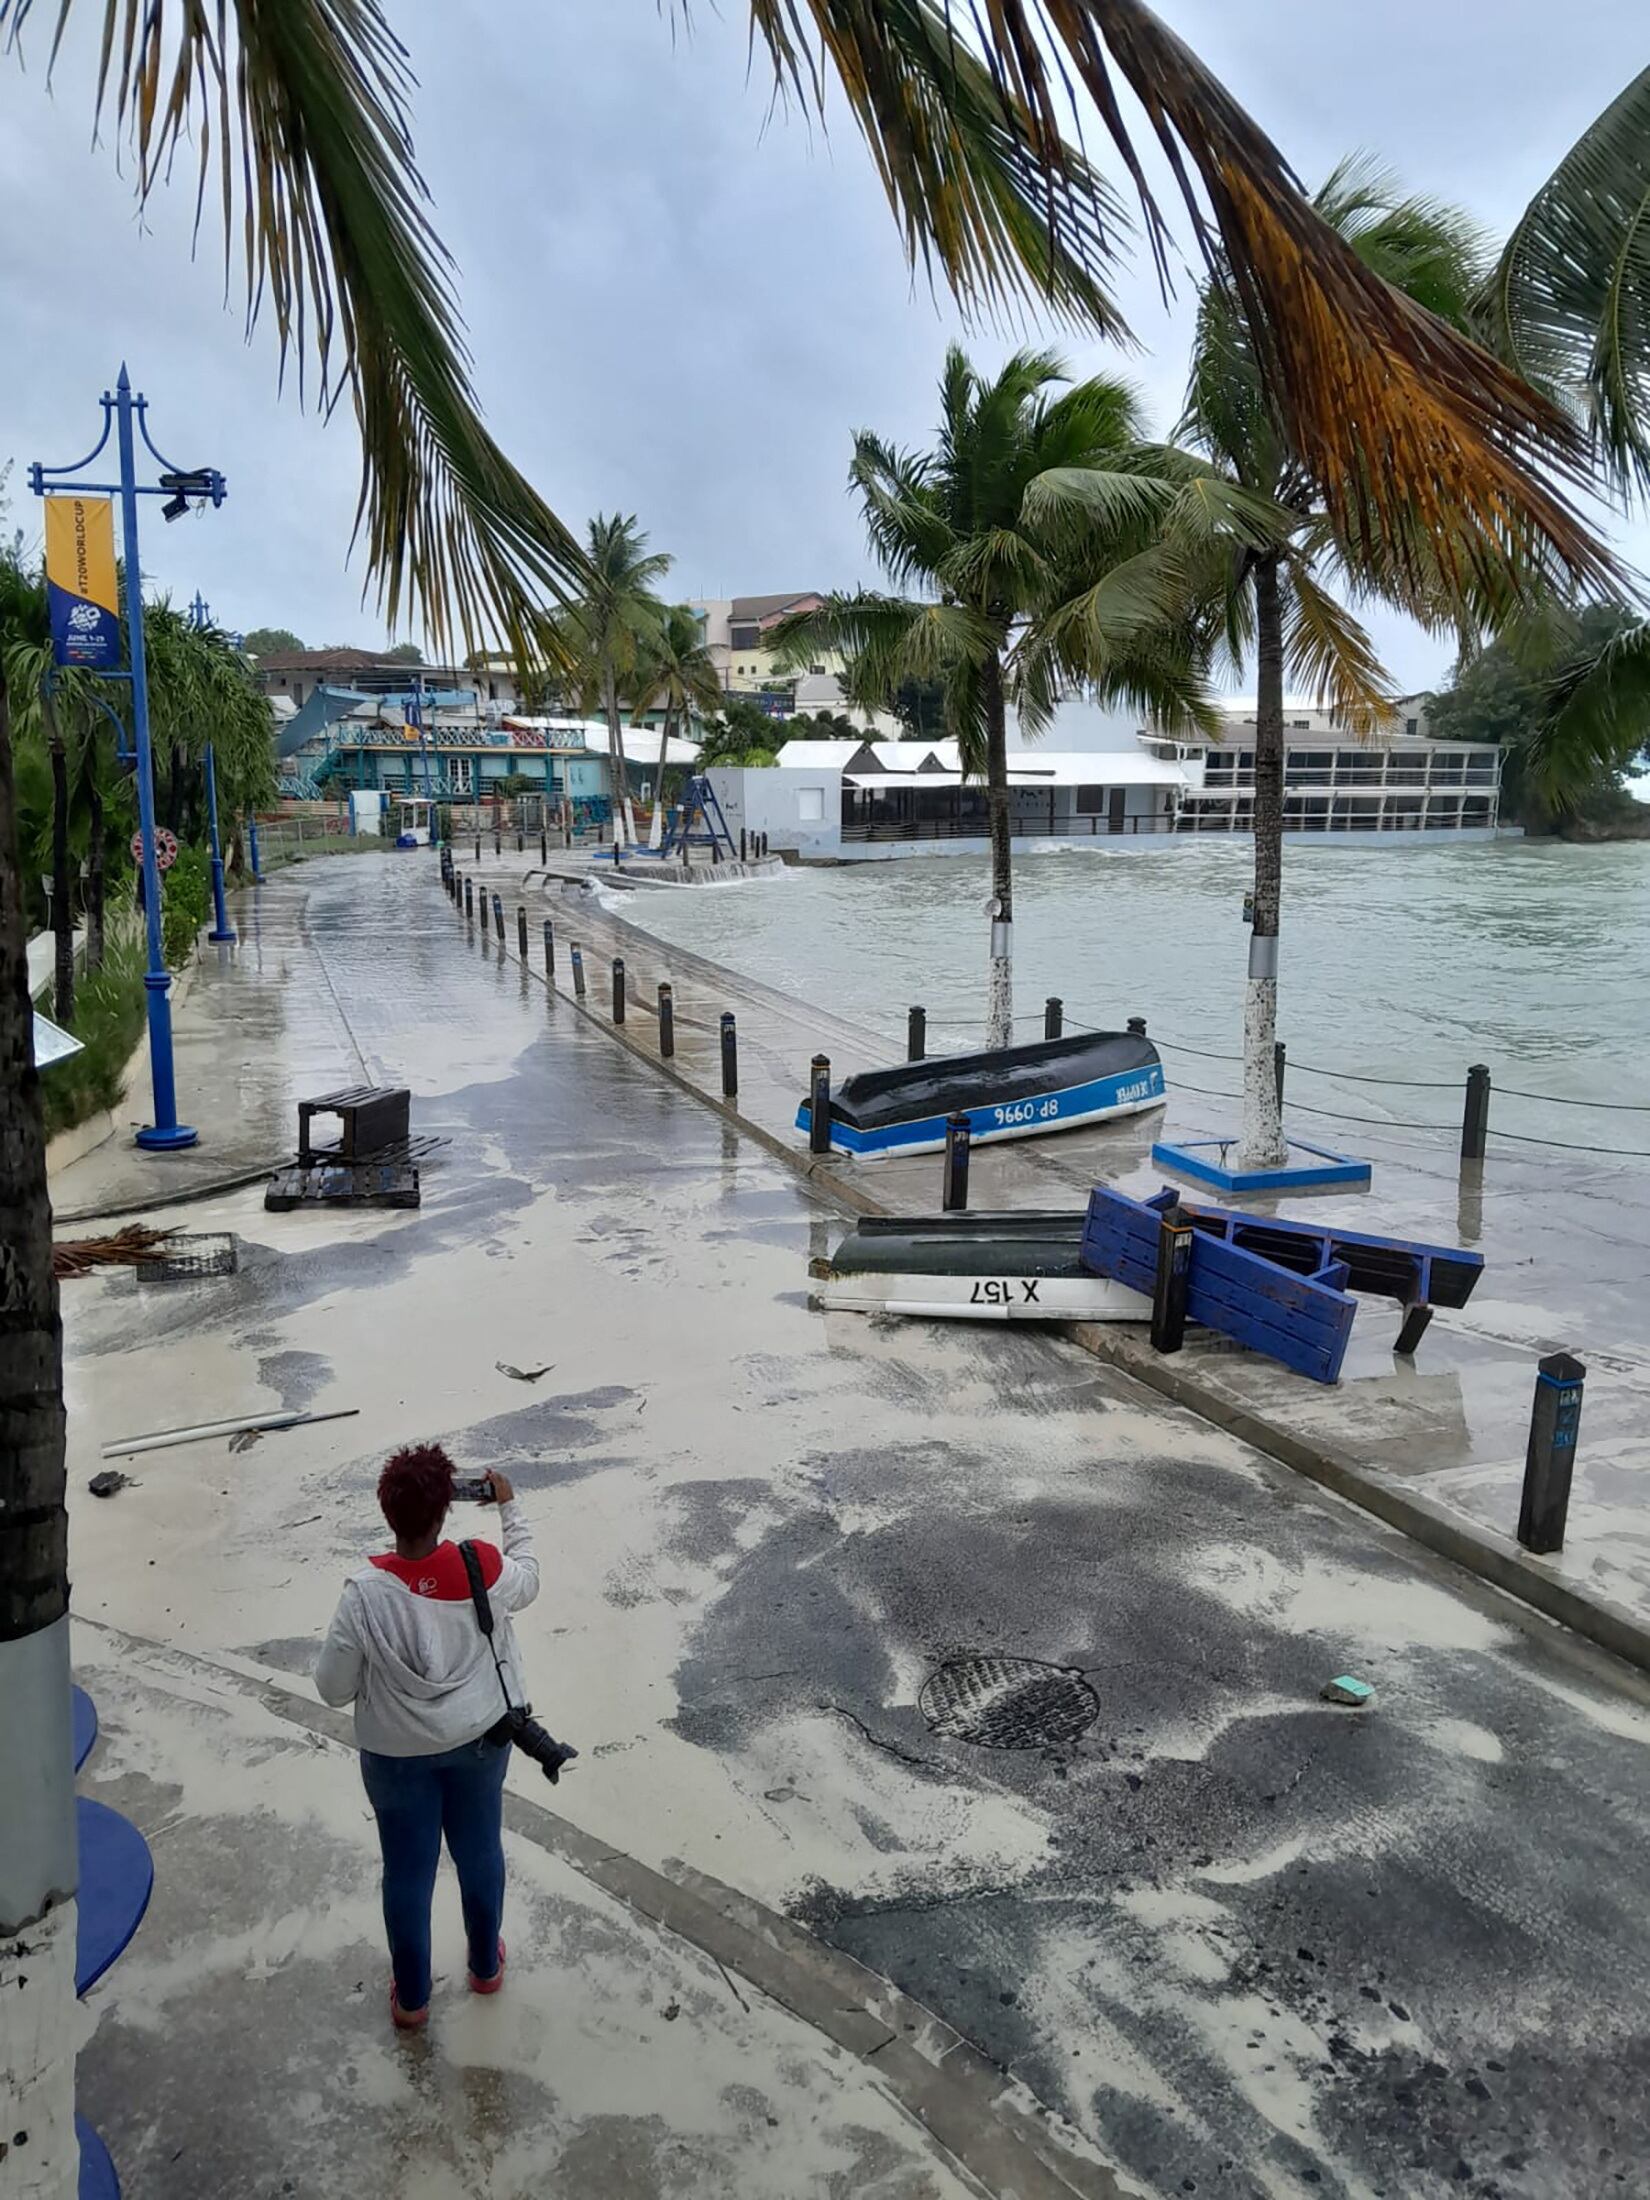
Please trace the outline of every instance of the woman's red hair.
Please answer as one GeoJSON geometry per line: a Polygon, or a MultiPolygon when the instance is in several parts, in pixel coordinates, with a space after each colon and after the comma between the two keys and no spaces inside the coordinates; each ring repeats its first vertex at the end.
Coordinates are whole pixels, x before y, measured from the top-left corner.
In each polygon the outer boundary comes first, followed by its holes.
{"type": "Polygon", "coordinates": [[[388,1459],[379,1478],[377,1493],[386,1521],[397,1536],[415,1542],[436,1531],[453,1501],[454,1464],[441,1446],[421,1445],[402,1448],[388,1459]]]}

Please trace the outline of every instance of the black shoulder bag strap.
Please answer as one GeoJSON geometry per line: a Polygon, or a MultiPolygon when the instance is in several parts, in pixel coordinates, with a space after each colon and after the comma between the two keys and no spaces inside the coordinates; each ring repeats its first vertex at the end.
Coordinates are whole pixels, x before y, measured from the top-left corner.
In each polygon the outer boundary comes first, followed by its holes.
{"type": "Polygon", "coordinates": [[[481,1571],[479,1556],[474,1542],[466,1540],[459,1543],[458,1548],[463,1561],[478,1623],[492,1656],[507,1712],[513,1712],[516,1708],[511,1701],[496,1647],[494,1617],[481,1571]]]}

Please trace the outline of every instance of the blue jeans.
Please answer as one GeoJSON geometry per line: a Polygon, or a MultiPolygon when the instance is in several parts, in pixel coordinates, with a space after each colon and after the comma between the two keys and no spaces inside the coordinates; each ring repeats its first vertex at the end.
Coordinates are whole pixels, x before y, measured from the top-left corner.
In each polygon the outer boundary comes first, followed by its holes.
{"type": "Polygon", "coordinates": [[[404,2010],[421,2009],[429,2002],[431,1987],[431,1906],[443,1834],[459,1880],[470,1971],[480,1979],[497,1973],[505,1871],[502,1843],[502,1792],[511,1746],[482,1738],[439,1754],[406,1757],[360,1752],[363,1782],[377,1820],[383,1864],[382,1901],[397,1999],[404,2010]]]}

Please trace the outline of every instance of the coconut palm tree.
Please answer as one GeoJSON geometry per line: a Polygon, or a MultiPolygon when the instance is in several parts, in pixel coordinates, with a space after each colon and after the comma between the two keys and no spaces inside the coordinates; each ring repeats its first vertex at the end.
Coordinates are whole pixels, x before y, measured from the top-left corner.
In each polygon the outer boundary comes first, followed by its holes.
{"type": "Polygon", "coordinates": [[[587,575],[582,591],[553,622],[553,639],[585,710],[600,710],[607,725],[615,845],[634,844],[637,838],[623,746],[622,697],[635,691],[643,666],[656,658],[663,644],[667,608],[654,590],[673,562],[668,555],[648,552],[634,516],[598,514],[589,524],[587,575]]]}
{"type": "Polygon", "coordinates": [[[1164,511],[1177,492],[1167,464],[1152,474],[1133,394],[1120,382],[1097,378],[1067,387],[1062,364],[1048,352],[1018,351],[988,380],[952,345],[942,371],[938,441],[929,454],[903,453],[867,430],[856,435],[850,472],[876,556],[897,586],[925,589],[924,597],[838,593],[778,624],[771,641],[777,665],[788,668],[824,648],[838,648],[854,663],[859,692],[889,700],[906,679],[941,682],[947,731],[959,741],[965,770],[984,779],[993,874],[985,1043],[994,1048],[1012,1043],[1012,865],[1007,740],[1009,710],[1031,734],[1044,727],[1064,687],[1084,681],[1103,699],[1131,701],[1187,728],[1207,722],[1188,625],[1171,623],[1184,606],[1183,573],[1156,545],[1164,511]]]}
{"type": "MultiPolygon", "coordinates": [[[[1367,515],[1345,515],[1323,496],[1266,384],[1257,335],[1236,279],[1222,269],[1202,293],[1182,433],[1256,500],[1244,513],[1248,528],[1269,505],[1274,522],[1220,548],[1210,571],[1232,657],[1253,653],[1256,680],[1252,927],[1244,1014],[1242,1168],[1278,1167],[1288,1153],[1274,1071],[1282,874],[1285,678],[1316,691],[1349,730],[1367,736],[1391,715],[1394,696],[1363,627],[1325,584],[1340,574],[1360,596],[1386,596],[1431,626],[1471,626],[1495,580],[1474,542],[1457,532],[1437,547],[1392,537],[1367,515]]],[[[1317,212],[1376,273],[1449,326],[1464,327],[1482,271],[1482,253],[1469,223],[1452,210],[1400,193],[1390,180],[1358,160],[1338,166],[1314,199],[1317,212]]]]}
{"type": "Polygon", "coordinates": [[[689,606],[679,604],[666,607],[653,644],[641,656],[632,679],[633,723],[638,723],[650,709],[662,711],[659,760],[648,846],[657,849],[663,844],[664,790],[670,737],[678,725],[691,726],[694,711],[713,712],[723,704],[721,678],[705,644],[701,619],[689,606]]]}

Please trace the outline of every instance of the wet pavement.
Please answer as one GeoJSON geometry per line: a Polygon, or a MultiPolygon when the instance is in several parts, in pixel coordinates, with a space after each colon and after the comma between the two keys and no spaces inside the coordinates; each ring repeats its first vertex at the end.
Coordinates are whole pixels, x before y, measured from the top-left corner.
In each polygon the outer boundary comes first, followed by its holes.
{"type": "MultiPolygon", "coordinates": [[[[915,2122],[876,2093],[874,2056],[841,2085],[762,2003],[751,2035],[732,2001],[691,2003],[703,2053],[661,2065],[655,2003],[692,1953],[651,1951],[577,1886],[517,1860],[523,2027],[483,2039],[471,2007],[439,2012],[427,2070],[402,2056],[379,2023],[369,1828],[344,1754],[220,1714],[211,1670],[298,1690],[343,1574],[376,1544],[370,1488],[385,1451],[420,1436],[514,1476],[536,1527],[547,1586],[522,1629],[539,1712],[586,1751],[554,1804],[599,1846],[685,1883],[703,1874],[796,1918],[921,2001],[1047,2104],[1050,2125],[1162,2193],[1534,2196],[1632,2191],[1646,2148],[1650,1689],[1639,1679],[1059,1339],[810,1313],[806,1261],[841,1225],[766,1151],[474,938],[414,862],[366,857],[277,879],[260,893],[255,950],[205,975],[184,1007],[201,1079],[246,1094],[249,1141],[301,1090],[366,1076],[412,1084],[415,1129],[444,1135],[418,1214],[266,1215],[255,1190],[175,1211],[183,1228],[240,1234],[237,1275],[162,1292],[117,1273],[66,1286],[75,1611],[109,1737],[91,1770],[151,1833],[162,1892],[134,1948],[98,1991],[82,2094],[143,2195],[308,2193],[453,2190],[466,2133],[486,2132],[493,2192],[947,2194],[960,2187],[915,2122]],[[358,1421],[148,1454],[117,1500],[84,1496],[99,1444],[121,1434],[285,1404],[362,1408],[358,1421]],[[201,2114],[206,2043],[257,2026],[257,2072],[228,2057],[219,2117],[201,2114]],[[1319,1692],[1342,1671],[1374,1682],[1371,1710],[1337,1710],[1319,1692]],[[350,2176],[329,2182],[327,2137],[350,2145],[350,2176]],[[162,1647],[143,1669],[102,1630],[162,1647]],[[272,2175],[299,2104],[305,2143],[272,2175]],[[773,2157],[775,2128],[823,2149],[773,2157]]],[[[688,1000],[690,1044],[715,1020],[688,1000]]]]}

